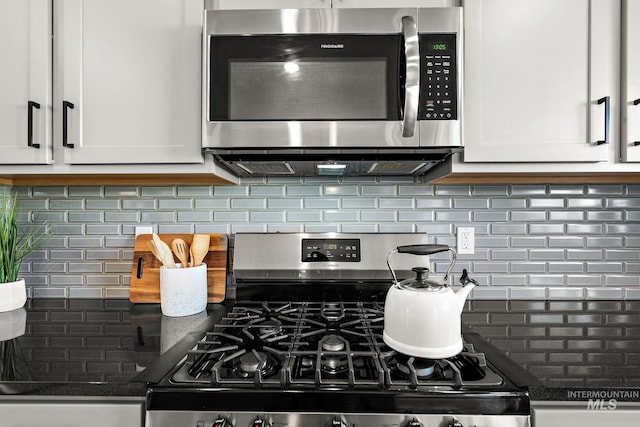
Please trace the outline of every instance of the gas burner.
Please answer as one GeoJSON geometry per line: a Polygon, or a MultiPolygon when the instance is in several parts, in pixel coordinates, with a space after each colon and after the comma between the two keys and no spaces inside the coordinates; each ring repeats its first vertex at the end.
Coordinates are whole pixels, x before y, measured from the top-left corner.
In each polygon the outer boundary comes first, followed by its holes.
{"type": "Polygon", "coordinates": [[[334,334],[330,334],[321,340],[320,344],[323,351],[328,351],[333,352],[344,351],[347,344],[346,340],[334,334]]]}
{"type": "Polygon", "coordinates": [[[332,323],[337,322],[344,318],[345,316],[344,310],[340,303],[334,303],[328,302],[330,303],[324,303],[321,312],[321,317],[326,321],[332,323]]]}
{"type": "Polygon", "coordinates": [[[416,371],[416,376],[421,379],[429,378],[435,373],[436,361],[431,359],[398,357],[396,366],[399,372],[400,372],[408,377],[412,374],[412,369],[416,371]]]}
{"type": "Polygon", "coordinates": [[[241,378],[247,378],[254,377],[258,372],[263,377],[268,377],[275,373],[277,365],[268,355],[262,352],[252,351],[253,352],[246,353],[240,356],[234,364],[233,372],[241,378]]]}
{"type": "Polygon", "coordinates": [[[276,319],[268,319],[256,324],[259,330],[260,336],[262,339],[272,336],[278,335],[282,333],[282,322],[276,319]]]}
{"type": "Polygon", "coordinates": [[[321,364],[320,368],[322,372],[331,375],[338,375],[345,372],[349,370],[349,361],[347,356],[338,354],[334,355],[330,354],[326,354],[321,357],[321,364]]]}

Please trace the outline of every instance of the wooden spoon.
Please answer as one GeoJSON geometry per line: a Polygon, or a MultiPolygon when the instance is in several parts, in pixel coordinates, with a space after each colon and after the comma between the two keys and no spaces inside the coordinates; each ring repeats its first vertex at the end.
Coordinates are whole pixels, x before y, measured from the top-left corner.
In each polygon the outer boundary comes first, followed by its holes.
{"type": "Polygon", "coordinates": [[[172,241],[171,247],[173,252],[180,261],[183,267],[188,267],[189,257],[189,249],[188,245],[182,238],[177,238],[172,241]]]}
{"type": "Polygon", "coordinates": [[[190,251],[191,257],[191,266],[194,267],[201,265],[202,261],[209,251],[210,239],[210,235],[206,234],[195,234],[192,243],[190,251]]]}
{"type": "Polygon", "coordinates": [[[153,241],[151,240],[147,242],[147,245],[150,250],[155,257],[162,263],[162,260],[160,256],[157,251],[156,247],[153,241]]]}
{"type": "Polygon", "coordinates": [[[167,244],[160,239],[158,235],[154,233],[152,237],[154,243],[158,254],[164,266],[168,268],[176,268],[175,262],[171,250],[167,244]]]}

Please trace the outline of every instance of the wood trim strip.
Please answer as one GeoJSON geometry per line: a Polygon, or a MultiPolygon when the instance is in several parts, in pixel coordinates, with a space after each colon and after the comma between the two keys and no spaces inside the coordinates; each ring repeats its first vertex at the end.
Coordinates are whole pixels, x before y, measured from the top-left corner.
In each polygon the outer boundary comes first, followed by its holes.
{"type": "Polygon", "coordinates": [[[24,175],[0,176],[0,183],[16,186],[93,186],[114,185],[229,185],[233,183],[212,174],[134,174],[112,175],[92,175],[88,174],[66,175],[50,174],[52,175],[24,175]]]}
{"type": "Polygon", "coordinates": [[[638,173],[593,173],[577,174],[573,173],[561,174],[556,173],[550,174],[535,174],[491,173],[466,173],[452,174],[430,182],[430,184],[516,184],[627,184],[640,183],[640,172],[638,173]]]}
{"type": "MultiPolygon", "coordinates": [[[[92,175],[88,174],[66,175],[51,174],[49,175],[0,175],[0,184],[18,186],[89,186],[112,185],[235,185],[234,183],[214,175],[204,174],[134,174],[112,175],[92,175]]],[[[484,184],[625,184],[640,183],[640,172],[636,173],[589,173],[579,174],[573,173],[561,174],[555,173],[551,174],[535,173],[518,174],[510,173],[455,173],[429,182],[429,184],[446,184],[461,185],[484,184]]]]}

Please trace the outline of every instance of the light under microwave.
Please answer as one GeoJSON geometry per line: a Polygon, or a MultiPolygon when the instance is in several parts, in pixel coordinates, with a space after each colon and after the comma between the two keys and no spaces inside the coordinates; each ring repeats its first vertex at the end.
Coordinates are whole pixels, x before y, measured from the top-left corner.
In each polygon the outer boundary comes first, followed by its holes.
{"type": "MultiPolygon", "coordinates": [[[[347,157],[350,162],[341,173],[363,174],[364,169],[353,162],[387,160],[399,165],[398,170],[424,173],[425,168],[400,166],[405,160],[430,160],[446,158],[453,152],[461,150],[462,65],[462,13],[459,7],[442,8],[352,9],[213,10],[205,11],[203,49],[203,148],[213,154],[217,160],[240,176],[279,174],[304,175],[317,174],[319,164],[336,162],[347,157]],[[271,167],[269,163],[280,159],[294,160],[285,167],[271,167]],[[308,161],[313,163],[303,168],[299,166],[309,154],[308,161]],[[431,147],[439,149],[426,154],[431,147]],[[237,166],[244,159],[244,167],[237,166]]],[[[376,174],[394,174],[394,167],[376,167],[376,174]]]]}

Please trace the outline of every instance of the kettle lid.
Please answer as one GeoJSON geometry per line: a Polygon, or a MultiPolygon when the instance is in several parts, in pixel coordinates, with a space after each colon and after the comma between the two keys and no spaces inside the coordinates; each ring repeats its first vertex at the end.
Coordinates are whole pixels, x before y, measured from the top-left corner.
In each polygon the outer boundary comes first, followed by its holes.
{"type": "Polygon", "coordinates": [[[413,267],[412,271],[416,273],[416,277],[404,280],[397,285],[403,288],[409,288],[414,290],[427,289],[435,290],[435,288],[441,288],[446,286],[446,281],[444,284],[429,278],[429,274],[430,270],[425,267],[413,267]]]}

